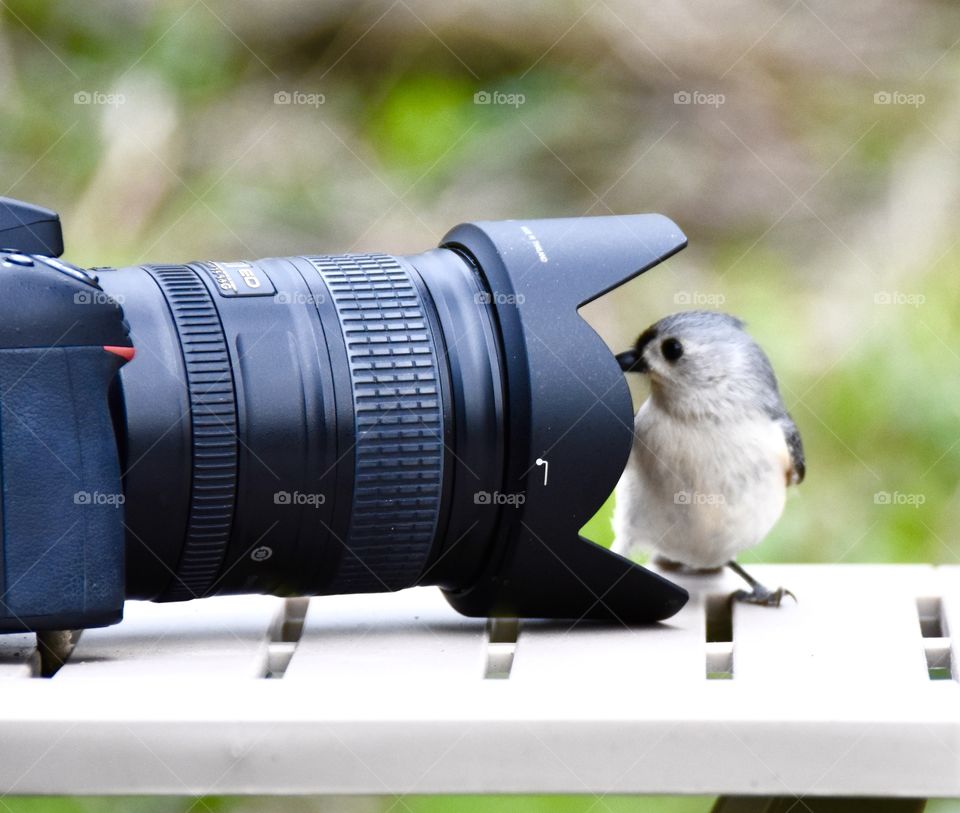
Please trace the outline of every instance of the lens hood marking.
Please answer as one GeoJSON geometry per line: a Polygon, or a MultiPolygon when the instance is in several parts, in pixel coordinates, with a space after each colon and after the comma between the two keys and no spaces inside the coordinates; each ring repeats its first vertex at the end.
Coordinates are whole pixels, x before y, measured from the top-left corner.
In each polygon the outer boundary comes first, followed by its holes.
{"type": "Polygon", "coordinates": [[[430,554],[441,506],[444,448],[444,424],[436,341],[420,294],[405,268],[393,258],[382,254],[308,258],[326,283],[339,317],[348,356],[355,416],[355,481],[351,520],[341,565],[328,592],[362,592],[404,588],[416,582],[430,554]]]}
{"type": "Polygon", "coordinates": [[[230,536],[237,488],[237,418],[234,382],[228,348],[219,317],[211,295],[193,268],[186,266],[143,266],[157,282],[167,301],[176,326],[184,359],[191,411],[192,457],[191,502],[187,528],[176,576],[160,600],[184,600],[204,595],[214,584],[221,570],[230,536]]]}

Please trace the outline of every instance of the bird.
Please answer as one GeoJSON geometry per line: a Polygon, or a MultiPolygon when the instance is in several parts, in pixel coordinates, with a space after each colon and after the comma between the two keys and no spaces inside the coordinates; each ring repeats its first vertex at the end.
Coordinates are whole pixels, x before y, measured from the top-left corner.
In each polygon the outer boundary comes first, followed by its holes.
{"type": "Polygon", "coordinates": [[[749,335],[742,320],[726,313],[699,310],[679,312],[662,318],[641,333],[632,348],[616,356],[624,373],[640,373],[649,379],[650,394],[635,415],[632,447],[625,470],[615,490],[614,551],[626,555],[642,550],[653,553],[655,564],[666,570],[717,571],[727,566],[747,583],[749,590],[737,590],[732,599],[765,606],[780,606],[785,596],[796,597],[784,587],[769,589],[745,571],[734,557],[761,542],[781,517],[788,488],[804,481],[806,464],[800,432],[784,405],[774,370],[765,352],[749,335]]]}

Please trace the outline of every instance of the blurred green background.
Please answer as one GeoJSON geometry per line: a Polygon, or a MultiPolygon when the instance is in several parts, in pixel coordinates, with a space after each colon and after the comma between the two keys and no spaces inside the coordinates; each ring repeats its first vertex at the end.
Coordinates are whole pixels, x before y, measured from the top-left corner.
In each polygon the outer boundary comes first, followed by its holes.
{"type": "MultiPolygon", "coordinates": [[[[585,316],[620,350],[647,324],[674,310],[705,306],[741,315],[771,357],[807,447],[808,477],[768,540],[744,560],[955,563],[960,522],[960,356],[958,209],[960,202],[960,7],[950,2],[829,3],[825,0],[629,2],[327,2],[192,0],[105,2],[0,1],[1,194],[30,199],[62,212],[69,260],[88,265],[370,250],[400,253],[432,247],[450,226],[463,220],[659,211],[672,217],[691,239],[688,250],[585,310],[585,316]]],[[[290,802],[199,800],[194,810],[523,810],[527,811],[706,810],[707,800],[637,800],[552,799],[290,802]]],[[[114,809],[105,802],[3,799],[7,810],[114,809]]],[[[192,802],[124,800],[115,809],[182,810],[192,802]]],[[[609,539],[609,505],[589,526],[595,539],[609,539]]]]}

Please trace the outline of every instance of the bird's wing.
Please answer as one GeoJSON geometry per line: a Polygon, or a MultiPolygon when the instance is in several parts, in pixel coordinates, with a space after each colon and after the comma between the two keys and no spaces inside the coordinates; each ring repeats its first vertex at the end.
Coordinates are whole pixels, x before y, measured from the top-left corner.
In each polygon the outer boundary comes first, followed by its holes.
{"type": "Polygon", "coordinates": [[[806,472],[804,450],[799,430],[789,414],[785,414],[778,421],[783,431],[789,456],[789,461],[786,476],[788,485],[794,485],[802,482],[806,472]]]}

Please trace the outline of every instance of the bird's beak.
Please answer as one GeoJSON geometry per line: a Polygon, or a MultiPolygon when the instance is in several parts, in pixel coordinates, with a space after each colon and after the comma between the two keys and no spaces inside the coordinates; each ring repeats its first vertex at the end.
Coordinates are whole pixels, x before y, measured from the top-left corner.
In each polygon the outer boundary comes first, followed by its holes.
{"type": "Polygon", "coordinates": [[[636,347],[618,354],[617,353],[616,358],[621,368],[625,372],[630,372],[645,373],[649,371],[649,367],[641,353],[637,352],[636,347]]]}

